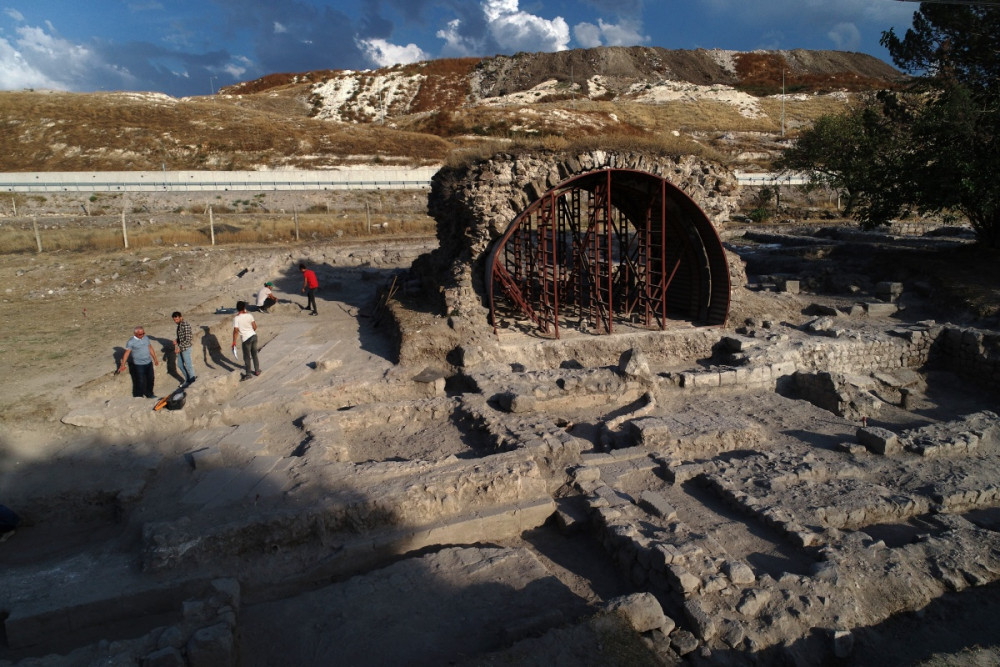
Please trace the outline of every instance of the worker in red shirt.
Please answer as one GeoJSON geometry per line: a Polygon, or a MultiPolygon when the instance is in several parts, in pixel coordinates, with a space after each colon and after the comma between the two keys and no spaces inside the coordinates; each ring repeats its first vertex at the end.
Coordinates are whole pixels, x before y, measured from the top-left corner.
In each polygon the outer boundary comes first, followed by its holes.
{"type": "Polygon", "coordinates": [[[306,309],[311,309],[311,316],[317,316],[317,310],[315,296],[315,291],[318,287],[318,281],[315,272],[307,268],[304,263],[299,263],[299,269],[303,276],[304,280],[302,292],[306,294],[308,300],[306,309]]]}

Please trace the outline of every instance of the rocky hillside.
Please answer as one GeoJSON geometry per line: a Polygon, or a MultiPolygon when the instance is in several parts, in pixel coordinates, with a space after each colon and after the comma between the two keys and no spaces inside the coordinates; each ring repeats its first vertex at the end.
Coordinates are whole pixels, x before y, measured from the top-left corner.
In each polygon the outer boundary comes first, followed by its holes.
{"type": "Polygon", "coordinates": [[[563,142],[570,137],[604,141],[608,136],[658,138],[676,153],[700,152],[745,168],[764,168],[795,131],[820,115],[841,110],[857,92],[894,86],[902,75],[880,60],[863,54],[828,51],[765,51],[746,53],[716,50],[683,51],[641,47],[605,47],[552,53],[525,53],[481,59],[445,59],[370,71],[327,70],[295,74],[276,74],[225,88],[216,96],[176,99],[159,94],[113,93],[77,94],[34,92],[0,93],[0,114],[6,131],[0,134],[0,171],[79,170],[323,168],[356,163],[430,164],[443,162],[455,150],[482,143],[522,139],[563,142]]]}
{"type": "Polygon", "coordinates": [[[468,106],[582,100],[651,100],[659,89],[697,94],[701,88],[727,88],[757,97],[781,94],[783,81],[786,94],[821,94],[864,91],[892,85],[902,77],[897,70],[870,55],[832,51],[760,51],[748,53],[717,50],[672,50],[648,47],[606,47],[550,53],[525,53],[481,59],[446,59],[369,71],[330,71],[291,75],[274,75],[222,89],[222,94],[257,94],[287,87],[308,89],[314,116],[347,121],[372,122],[460,105],[468,106]]]}

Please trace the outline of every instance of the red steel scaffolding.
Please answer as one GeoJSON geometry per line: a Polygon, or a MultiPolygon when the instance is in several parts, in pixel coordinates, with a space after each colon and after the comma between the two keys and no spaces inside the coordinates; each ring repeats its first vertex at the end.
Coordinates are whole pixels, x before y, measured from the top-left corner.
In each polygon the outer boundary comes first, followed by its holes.
{"type": "Polygon", "coordinates": [[[662,178],[636,170],[607,169],[576,176],[549,191],[519,215],[492,248],[487,264],[486,282],[491,321],[496,331],[498,309],[508,316],[528,318],[541,332],[559,338],[560,327],[574,322],[581,329],[611,334],[617,322],[662,330],[670,319],[681,319],[704,325],[724,325],[729,310],[730,290],[728,266],[722,244],[707,216],[686,194],[662,178]]]}

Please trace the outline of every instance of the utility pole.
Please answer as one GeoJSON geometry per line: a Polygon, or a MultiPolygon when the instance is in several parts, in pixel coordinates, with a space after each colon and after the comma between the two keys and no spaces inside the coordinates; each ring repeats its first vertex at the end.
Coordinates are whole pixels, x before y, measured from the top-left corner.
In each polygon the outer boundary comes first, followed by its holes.
{"type": "Polygon", "coordinates": [[[123,238],[124,248],[127,249],[129,248],[127,233],[126,219],[127,197],[123,199],[121,218],[121,222],[123,238]]]}
{"type": "Polygon", "coordinates": [[[781,109],[781,136],[784,137],[785,135],[785,71],[786,70],[782,69],[782,86],[781,109]]]}

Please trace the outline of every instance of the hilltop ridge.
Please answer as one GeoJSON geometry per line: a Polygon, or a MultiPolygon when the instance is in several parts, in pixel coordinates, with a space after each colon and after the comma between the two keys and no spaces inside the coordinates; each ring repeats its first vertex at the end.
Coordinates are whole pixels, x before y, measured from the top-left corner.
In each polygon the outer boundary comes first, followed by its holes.
{"type": "Polygon", "coordinates": [[[857,93],[895,86],[903,76],[886,63],[866,54],[831,51],[774,51],[672,50],[648,47],[603,47],[552,53],[525,53],[487,58],[443,59],[366,71],[324,70],[293,74],[277,73],[220,89],[218,95],[177,99],[158,93],[68,93],[27,91],[0,93],[0,107],[7,131],[0,136],[4,171],[243,169],[318,169],[365,163],[423,165],[443,163],[454,151],[490,141],[535,140],[619,136],[662,138],[676,153],[701,152],[745,168],[764,168],[787,139],[782,133],[810,124],[821,114],[842,110],[857,93]]]}

